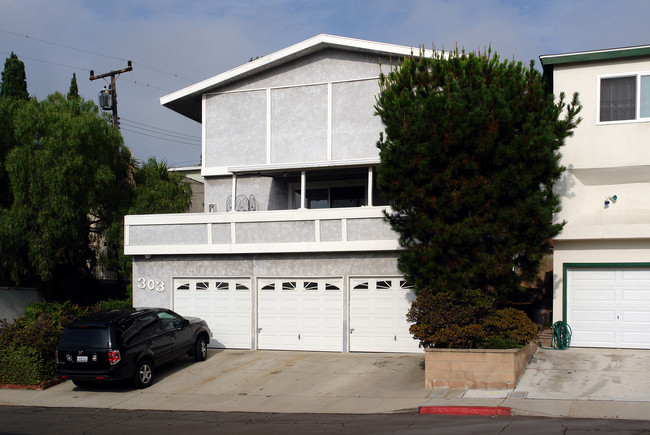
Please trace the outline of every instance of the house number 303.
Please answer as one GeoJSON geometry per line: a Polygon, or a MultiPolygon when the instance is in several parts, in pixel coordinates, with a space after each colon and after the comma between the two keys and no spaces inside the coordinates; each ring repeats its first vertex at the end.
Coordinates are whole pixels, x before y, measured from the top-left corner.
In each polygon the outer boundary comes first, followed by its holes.
{"type": "Polygon", "coordinates": [[[154,281],[153,279],[139,278],[138,279],[138,288],[142,289],[155,290],[156,290],[160,292],[166,291],[165,290],[164,282],[159,280],[160,281],[154,281]]]}

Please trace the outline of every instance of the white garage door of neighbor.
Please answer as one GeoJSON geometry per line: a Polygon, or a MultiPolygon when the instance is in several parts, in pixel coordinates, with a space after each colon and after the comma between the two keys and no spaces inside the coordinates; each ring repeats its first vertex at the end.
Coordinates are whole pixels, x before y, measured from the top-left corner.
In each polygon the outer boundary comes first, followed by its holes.
{"type": "Polygon", "coordinates": [[[258,349],[276,350],[343,351],[343,295],[342,278],[325,279],[321,278],[309,279],[286,278],[288,279],[258,279],[258,349]]]}
{"type": "Polygon", "coordinates": [[[409,332],[410,325],[406,319],[406,315],[415,299],[415,294],[411,286],[407,285],[403,278],[351,278],[350,283],[350,351],[389,352],[424,352],[419,346],[419,340],[414,339],[409,332]]]}
{"type": "Polygon", "coordinates": [[[220,348],[234,348],[251,349],[251,341],[252,298],[250,278],[176,278],[174,282],[174,311],[184,316],[192,316],[201,318],[207,322],[213,334],[210,346],[220,348]]]}
{"type": "Polygon", "coordinates": [[[650,348],[650,268],[622,267],[618,268],[567,268],[567,321],[573,332],[571,346],[583,347],[650,348]]]}

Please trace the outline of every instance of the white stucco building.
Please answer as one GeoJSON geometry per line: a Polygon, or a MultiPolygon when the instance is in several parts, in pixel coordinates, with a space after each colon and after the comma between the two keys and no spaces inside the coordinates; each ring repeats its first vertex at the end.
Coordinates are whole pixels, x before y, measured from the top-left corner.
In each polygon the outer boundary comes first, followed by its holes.
{"type": "Polygon", "coordinates": [[[650,46],[540,56],[544,71],[552,80],[553,91],[556,96],[563,91],[569,96],[578,91],[583,108],[581,115],[583,120],[562,150],[562,164],[568,169],[558,188],[562,202],[562,210],[554,219],[568,222],[561,234],[554,239],[554,320],[565,319],[573,330],[572,346],[650,348],[650,46]]]}
{"type": "Polygon", "coordinates": [[[135,306],[160,306],[207,319],[214,334],[212,346],[251,349],[415,352],[422,351],[409,333],[405,316],[415,295],[397,269],[398,238],[383,218],[385,204],[375,189],[375,167],[379,161],[376,143],[383,128],[374,111],[379,76],[416,48],[324,35],[320,35],[160,98],[163,105],[201,124],[205,213],[125,217],[125,253],[133,256],[133,297],[135,306]]]}

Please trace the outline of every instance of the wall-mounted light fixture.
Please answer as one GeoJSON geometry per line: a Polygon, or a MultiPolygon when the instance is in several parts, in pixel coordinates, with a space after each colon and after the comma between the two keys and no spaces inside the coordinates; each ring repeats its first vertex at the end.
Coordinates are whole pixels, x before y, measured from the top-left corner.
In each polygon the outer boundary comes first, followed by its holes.
{"type": "Polygon", "coordinates": [[[604,208],[608,208],[611,204],[615,204],[617,201],[617,195],[613,195],[605,198],[604,203],[604,208]]]}

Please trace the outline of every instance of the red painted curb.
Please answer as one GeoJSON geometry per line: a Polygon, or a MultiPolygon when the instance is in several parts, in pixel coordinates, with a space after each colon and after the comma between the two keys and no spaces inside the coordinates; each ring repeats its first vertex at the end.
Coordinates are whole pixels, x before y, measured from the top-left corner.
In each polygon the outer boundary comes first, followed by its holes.
{"type": "Polygon", "coordinates": [[[419,414],[451,415],[471,415],[494,416],[511,416],[511,407],[502,407],[498,406],[494,407],[482,406],[419,406],[419,414]]]}

